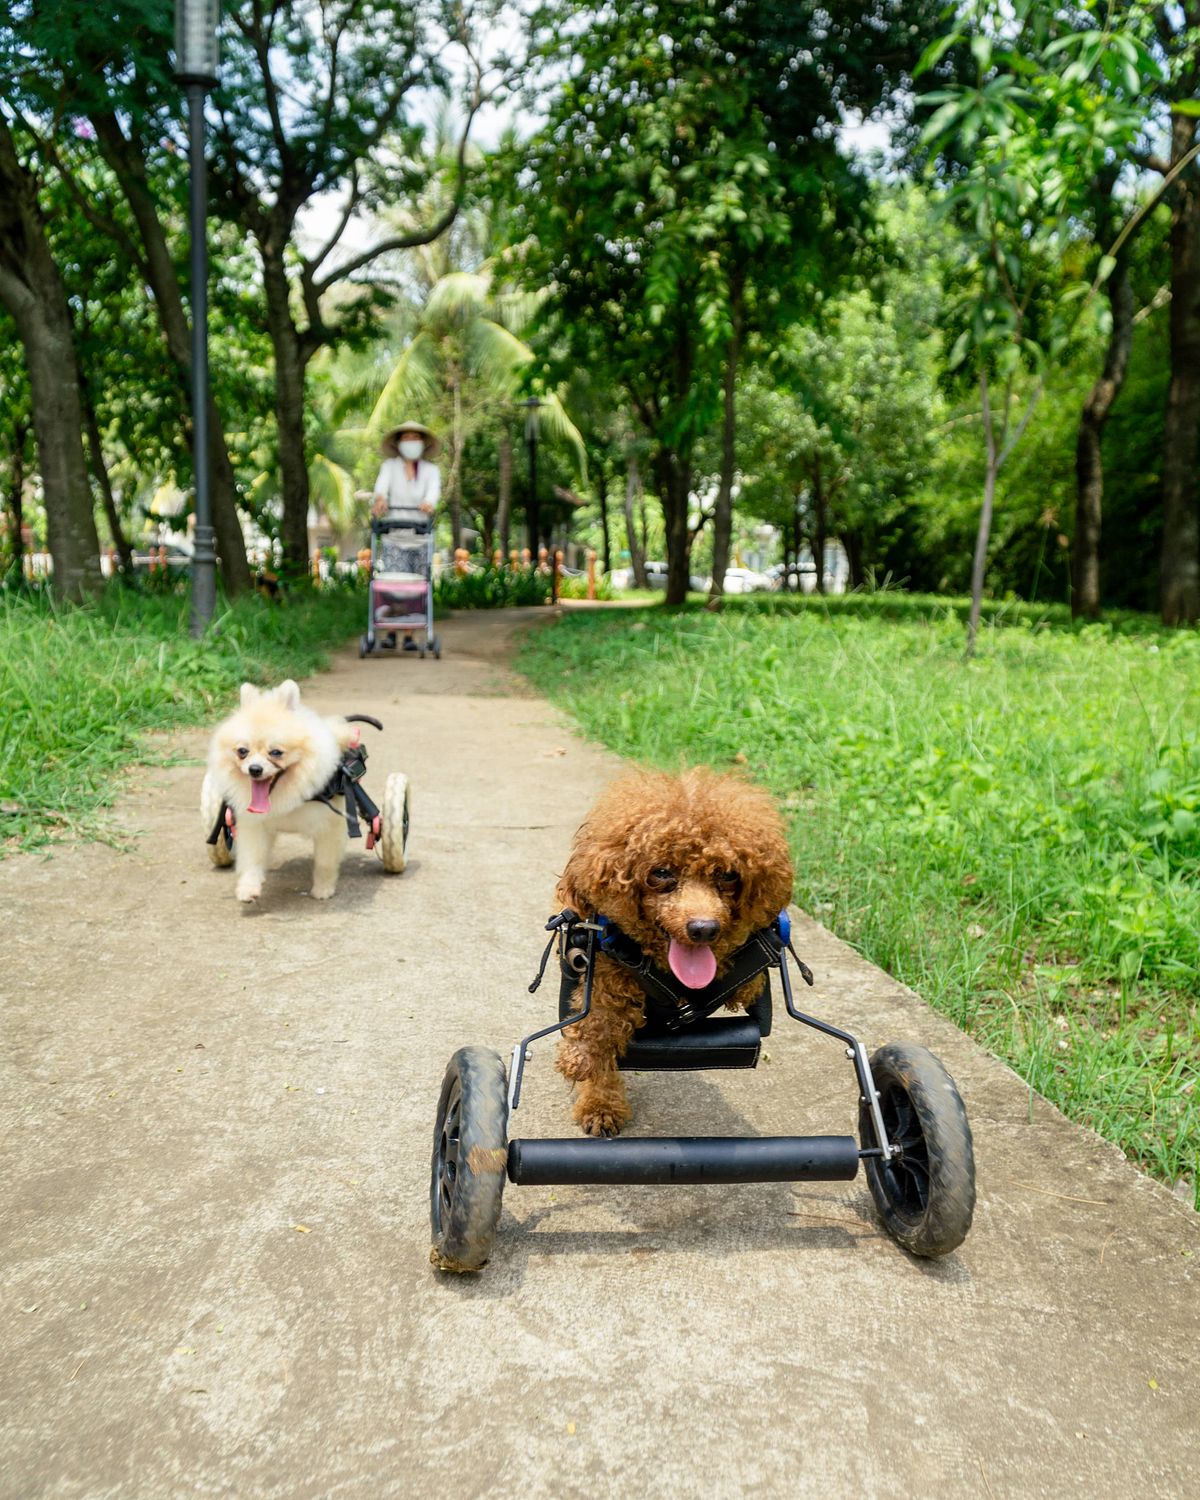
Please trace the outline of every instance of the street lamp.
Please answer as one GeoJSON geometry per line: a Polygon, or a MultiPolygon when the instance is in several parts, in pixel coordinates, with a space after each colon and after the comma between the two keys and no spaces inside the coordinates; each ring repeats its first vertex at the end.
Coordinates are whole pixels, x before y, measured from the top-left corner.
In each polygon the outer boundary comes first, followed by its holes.
{"type": "Polygon", "coordinates": [[[537,459],[538,425],[537,413],[542,403],[535,395],[522,402],[525,409],[525,439],[527,447],[529,470],[529,497],[527,505],[527,525],[529,549],[532,560],[536,566],[539,543],[539,505],[537,487],[537,459]]]}
{"type": "Polygon", "coordinates": [[[204,106],[206,95],[217,83],[219,0],[176,0],[175,17],[176,79],[183,84],[188,102],[190,183],[189,194],[193,451],[195,482],[195,522],[192,567],[191,635],[202,636],[214,613],[216,592],[214,535],[212,523],[209,465],[207,302],[206,191],[204,106]]]}

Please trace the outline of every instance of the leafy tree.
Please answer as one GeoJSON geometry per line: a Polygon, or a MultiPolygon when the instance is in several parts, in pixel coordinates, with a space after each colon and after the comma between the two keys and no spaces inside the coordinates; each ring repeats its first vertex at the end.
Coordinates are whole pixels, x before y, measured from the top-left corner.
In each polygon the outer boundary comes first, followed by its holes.
{"type": "MultiPolygon", "coordinates": [[[[429,412],[436,427],[447,435],[447,476],[444,490],[451,519],[452,546],[461,546],[462,466],[466,445],[488,427],[507,431],[505,421],[535,363],[534,351],[520,336],[532,321],[541,297],[499,286],[494,262],[484,262],[477,270],[446,270],[429,288],[422,303],[403,324],[403,346],[374,401],[364,428],[375,450],[384,431],[416,412],[429,412]]],[[[555,391],[543,391],[538,419],[546,438],[572,445],[583,468],[583,441],[555,391]]]]}
{"type": "Polygon", "coordinates": [[[816,586],[824,592],[826,543],[836,535],[849,558],[851,586],[860,586],[877,560],[879,536],[925,469],[936,408],[937,340],[911,320],[912,309],[903,297],[889,296],[901,278],[891,277],[879,294],[856,288],[831,301],[816,325],[797,325],[743,390],[749,442],[742,465],[746,480],[738,505],[781,526],[793,556],[806,541],[816,564],[816,586]]]}
{"type": "MultiPolygon", "coordinates": [[[[171,76],[169,54],[173,25],[173,0],[127,0],[119,6],[83,4],[78,0],[44,0],[15,5],[6,39],[13,62],[13,81],[25,131],[36,140],[40,158],[59,176],[89,225],[107,239],[109,256],[135,270],[149,290],[176,380],[178,408],[187,413],[192,399],[190,338],[181,277],[187,173],[179,87],[171,76]]],[[[231,595],[249,587],[250,577],[236,504],[236,485],[218,403],[210,391],[208,417],[213,518],[224,586],[231,595]]]]}
{"type": "Polygon", "coordinates": [[[803,276],[802,261],[818,247],[830,256],[838,197],[829,183],[847,184],[831,139],[840,109],[877,104],[910,56],[919,16],[886,0],[761,5],[736,2],[719,9],[698,5],[544,7],[533,23],[545,77],[557,68],[563,77],[543,128],[527,146],[517,176],[512,232],[531,241],[533,275],[554,281],[556,311],[577,360],[604,371],[607,383],[619,389],[650,444],[649,466],[667,526],[668,601],[682,601],[688,583],[689,509],[696,445],[720,408],[724,424],[717,576],[728,544],[737,367],[745,337],[755,322],[766,328],[803,276]]]}
{"type": "MultiPolygon", "coordinates": [[[[926,103],[939,105],[925,136],[939,145],[951,184],[946,200],[976,237],[975,284],[959,302],[965,316],[953,360],[978,371],[988,457],[972,587],[973,603],[967,650],[973,647],[997,474],[1023,432],[1044,384],[1047,358],[1061,359],[1082,328],[1098,287],[1108,283],[1111,333],[1104,368],[1085,403],[1077,447],[1078,505],[1076,565],[1080,613],[1097,612],[1102,429],[1124,376],[1134,315],[1126,263],[1132,237],[1147,217],[1148,203],[1118,222],[1113,199],[1124,161],[1137,158],[1136,142],[1153,124],[1144,102],[1169,74],[1161,52],[1172,40],[1182,43],[1184,87],[1196,90],[1194,47],[1178,28],[1179,7],[1048,5],[1032,0],[976,0],[962,10],[956,28],[929,46],[922,63],[933,65],[968,40],[976,81],[926,95],[926,103]],[[1081,281],[1080,234],[1088,231],[1113,237],[1090,253],[1095,275],[1081,281]],[[1012,413],[1013,377],[1023,366],[1031,372],[1028,403],[1019,418],[1012,413]],[[1160,24],[1158,53],[1147,44],[1150,11],[1160,24]],[[996,391],[1002,394],[994,422],[991,409],[996,391]]],[[[1194,462],[1200,418],[1200,381],[1186,356],[1175,390],[1184,408],[1195,385],[1191,422],[1169,435],[1164,488],[1163,617],[1170,624],[1200,611],[1200,533],[1195,512],[1194,462]],[[1183,453],[1187,475],[1171,455],[1183,453]]],[[[1191,241],[1188,213],[1195,100],[1174,104],[1173,160],[1160,163],[1164,188],[1175,181],[1177,239],[1191,241]]],[[[1200,351],[1200,314],[1195,348],[1200,351]]]]}
{"type": "Polygon", "coordinates": [[[23,159],[6,115],[0,110],[0,298],[14,322],[23,347],[30,385],[33,423],[47,519],[48,542],[54,565],[53,586],[60,598],[76,598],[95,591],[101,583],[99,547],[83,444],[83,400],[66,290],[51,251],[39,199],[38,169],[23,159]]]}
{"type": "Polygon", "coordinates": [[[389,296],[366,278],[379,257],[433,241],[454,221],[464,188],[467,135],[476,114],[499,83],[474,50],[470,25],[489,8],[403,3],[398,0],[286,0],[268,7],[259,0],[243,0],[228,10],[221,86],[213,97],[218,117],[213,178],[220,210],[252,236],[260,257],[268,329],[274,353],[282,513],[281,540],[285,567],[298,573],[307,566],[307,526],[310,486],[304,419],[306,371],[320,348],[365,337],[389,296]],[[429,182],[418,148],[422,131],[409,112],[412,94],[446,82],[444,22],[469,68],[464,124],[451,170],[453,180],[441,208],[359,251],[342,251],[342,238],[351,221],[397,200],[415,203],[429,182]],[[315,198],[338,191],[345,197],[336,225],[315,248],[302,233],[302,214],[315,198]]]}
{"type": "Polygon", "coordinates": [[[1170,323],[1171,377],[1166,399],[1163,468],[1163,526],[1160,570],[1161,612],[1165,624],[1195,623],[1200,617],[1200,515],[1196,473],[1200,456],[1200,143],[1197,136],[1200,105],[1200,0],[1168,0],[1168,4],[1133,0],[1128,21],[1131,28],[1140,23],[1163,63],[1154,102],[1169,118],[1167,155],[1145,150],[1134,153],[1134,161],[1160,175],[1171,209],[1171,300],[1170,323]]]}
{"type": "Polygon", "coordinates": [[[0,487],[3,509],[3,561],[0,565],[0,581],[7,577],[20,581],[23,567],[24,490],[29,471],[32,418],[28,381],[15,328],[7,313],[0,311],[0,487]]]}

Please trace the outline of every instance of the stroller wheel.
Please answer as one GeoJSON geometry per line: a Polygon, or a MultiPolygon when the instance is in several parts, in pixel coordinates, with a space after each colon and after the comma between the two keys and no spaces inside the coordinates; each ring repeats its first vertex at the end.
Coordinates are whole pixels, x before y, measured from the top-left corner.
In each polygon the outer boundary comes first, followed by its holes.
{"type": "Polygon", "coordinates": [[[381,856],[384,868],[389,873],[402,873],[406,866],[406,848],[411,816],[411,791],[408,777],[398,771],[387,776],[381,810],[380,835],[376,846],[381,856]]]}
{"type": "MultiPolygon", "coordinates": [[[[222,804],[222,799],[214,787],[207,772],[202,781],[200,804],[200,813],[205,839],[211,834],[222,804]]],[[[211,862],[215,867],[226,868],[234,865],[234,854],[223,834],[218,838],[216,843],[206,845],[211,862]]]]}
{"type": "MultiPolygon", "coordinates": [[[[938,1059],[924,1047],[892,1043],[878,1050],[870,1060],[870,1069],[879,1094],[883,1122],[891,1143],[902,1147],[899,1155],[886,1162],[877,1157],[863,1159],[870,1190],[886,1231],[912,1254],[928,1257],[944,1255],[960,1245],[970,1229],[975,1201],[975,1178],[972,1137],[963,1102],[952,1079],[938,1059]]],[[[859,1130],[864,1148],[877,1145],[869,1107],[861,1102],[859,1130]]]]}
{"type": "Polygon", "coordinates": [[[375,644],[369,635],[364,634],[360,639],[359,644],[359,655],[360,659],[364,658],[372,652],[375,644]]]}
{"type": "Polygon", "coordinates": [[[435,637],[432,641],[432,649],[435,660],[440,660],[442,653],[440,638],[435,637]]]}
{"type": "Polygon", "coordinates": [[[500,1216],[506,1173],[507,1080],[504,1064],[497,1053],[475,1045],[458,1050],[450,1061],[443,1080],[434,1132],[431,1181],[431,1263],[441,1271],[466,1272],[480,1270],[488,1258],[500,1216]]]}

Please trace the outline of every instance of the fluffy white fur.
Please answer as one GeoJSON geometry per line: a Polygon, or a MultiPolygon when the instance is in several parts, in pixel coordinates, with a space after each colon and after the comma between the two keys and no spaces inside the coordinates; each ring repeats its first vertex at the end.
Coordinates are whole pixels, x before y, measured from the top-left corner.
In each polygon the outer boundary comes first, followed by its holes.
{"type": "MultiPolygon", "coordinates": [[[[242,685],[240,709],[215,730],[209,747],[208,772],[214,787],[234,811],[236,819],[235,858],[238,901],[251,902],[259,899],[276,836],[283,831],[312,838],[314,854],[312,896],[319,901],[333,896],[347,840],[346,823],[326,805],[307,800],[326,786],[345,748],[355,740],[354,728],[341,718],[325,718],[301,704],[298,684],[290,680],[265,693],[249,683],[242,685]],[[264,810],[251,810],[252,802],[270,805],[264,810]]],[[[333,801],[340,813],[341,798],[333,801]]]]}

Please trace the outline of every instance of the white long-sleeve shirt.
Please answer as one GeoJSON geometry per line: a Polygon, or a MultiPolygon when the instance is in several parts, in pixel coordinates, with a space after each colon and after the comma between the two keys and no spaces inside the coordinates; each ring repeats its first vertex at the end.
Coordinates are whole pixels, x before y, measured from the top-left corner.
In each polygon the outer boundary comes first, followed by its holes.
{"type": "Polygon", "coordinates": [[[440,497],[440,474],[436,464],[425,460],[416,461],[416,478],[409,479],[407,461],[402,458],[389,458],[384,461],[375,485],[374,493],[386,499],[388,519],[418,522],[427,518],[421,505],[436,507],[440,497]]]}

